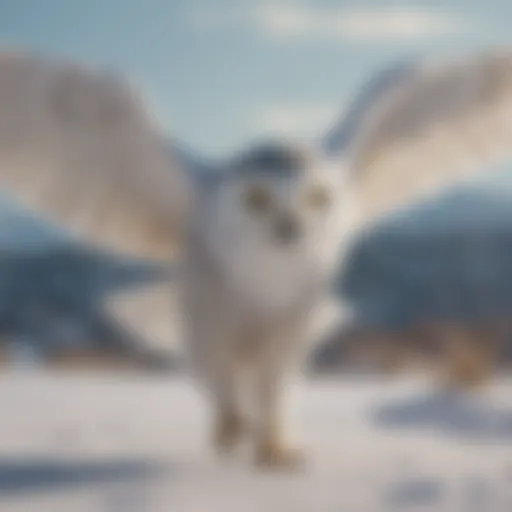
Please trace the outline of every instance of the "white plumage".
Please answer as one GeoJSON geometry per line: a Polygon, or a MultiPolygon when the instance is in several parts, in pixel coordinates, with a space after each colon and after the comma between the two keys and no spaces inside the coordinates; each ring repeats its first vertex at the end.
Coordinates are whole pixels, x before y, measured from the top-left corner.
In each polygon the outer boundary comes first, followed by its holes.
{"type": "Polygon", "coordinates": [[[217,419],[216,443],[227,448],[242,435],[246,420],[237,397],[250,366],[256,449],[261,462],[280,465],[296,462],[296,454],[283,442],[281,397],[288,369],[304,344],[315,312],[325,298],[332,269],[340,262],[356,217],[363,222],[438,189],[509,154],[512,147],[510,120],[512,92],[512,53],[506,49],[445,60],[423,60],[397,65],[378,75],[356,99],[346,115],[312,148],[273,145],[257,147],[209,168],[163,136],[131,91],[105,74],[38,59],[8,55],[0,63],[0,174],[2,187],[38,211],[53,217],[90,241],[143,256],[170,255],[177,244],[184,249],[185,265],[182,299],[189,349],[199,375],[210,393],[217,419]]]}
{"type": "Polygon", "coordinates": [[[13,194],[25,205],[63,224],[76,234],[94,243],[132,254],[145,253],[158,258],[166,257],[173,250],[179,212],[184,208],[180,200],[184,197],[170,153],[163,143],[163,135],[136,90],[122,78],[107,71],[26,54],[5,54],[0,57],[0,185],[4,190],[13,194]]]}
{"type": "MultiPolygon", "coordinates": [[[[194,175],[204,174],[204,164],[173,141],[166,140],[163,131],[152,118],[144,101],[123,79],[102,70],[25,54],[4,54],[0,60],[0,184],[27,205],[58,220],[90,241],[135,253],[161,257],[173,247],[188,206],[190,167],[194,168],[194,175]]],[[[392,66],[374,76],[354,100],[348,111],[322,140],[330,155],[341,156],[345,170],[358,178],[358,196],[367,220],[487,166],[496,159],[508,156],[512,143],[511,111],[512,51],[506,48],[454,58],[412,60],[392,66]]],[[[222,166],[214,161],[211,168],[222,166]]]]}
{"type": "Polygon", "coordinates": [[[349,171],[360,178],[359,197],[366,221],[385,212],[430,193],[455,181],[490,167],[495,160],[509,156],[512,145],[512,53],[507,49],[448,59],[426,59],[408,62],[393,66],[372,80],[348,113],[326,136],[325,143],[329,151],[345,154],[349,171]]]}

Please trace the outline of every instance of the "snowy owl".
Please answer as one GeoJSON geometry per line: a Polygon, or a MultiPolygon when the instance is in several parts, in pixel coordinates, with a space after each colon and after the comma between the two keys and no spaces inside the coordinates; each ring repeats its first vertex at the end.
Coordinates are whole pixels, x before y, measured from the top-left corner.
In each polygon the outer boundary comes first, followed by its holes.
{"type": "Polygon", "coordinates": [[[368,83],[338,123],[317,141],[308,144],[268,143],[253,145],[233,157],[207,165],[174,142],[166,139],[131,90],[107,76],[71,65],[40,62],[21,57],[8,57],[1,65],[0,81],[0,176],[2,187],[32,208],[64,224],[89,241],[142,256],[159,256],[177,249],[182,262],[181,299],[185,321],[185,340],[195,371],[211,401],[214,417],[213,441],[219,450],[229,450],[246,434],[252,437],[256,461],[267,466],[294,467],[302,458],[299,450],[288,442],[285,413],[287,384],[307,345],[309,328],[328,293],[332,270],[340,265],[348,242],[368,220],[444,186],[511,153],[512,51],[501,49],[448,59],[418,59],[390,67],[368,83]],[[19,108],[24,116],[7,141],[8,122],[19,108]],[[34,125],[29,109],[42,113],[34,125]],[[34,147],[29,155],[23,148],[34,147]]]}

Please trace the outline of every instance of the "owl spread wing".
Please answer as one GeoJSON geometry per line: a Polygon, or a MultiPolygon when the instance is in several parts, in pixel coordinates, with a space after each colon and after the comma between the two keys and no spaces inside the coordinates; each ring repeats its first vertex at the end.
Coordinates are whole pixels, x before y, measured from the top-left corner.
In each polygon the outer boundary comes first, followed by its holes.
{"type": "Polygon", "coordinates": [[[492,163],[512,155],[512,51],[507,49],[486,52],[456,59],[410,61],[393,66],[376,77],[362,93],[342,121],[329,132],[324,141],[328,151],[344,155],[357,180],[362,199],[362,220],[367,221],[376,216],[420,198],[476,171],[499,168],[492,163]]]}
{"type": "Polygon", "coordinates": [[[12,195],[25,206],[66,228],[83,240],[116,251],[140,257],[160,258],[169,256],[175,248],[186,211],[190,185],[183,159],[186,154],[177,152],[165,139],[135,90],[123,80],[109,73],[38,56],[22,54],[2,54],[0,58],[0,192],[12,195]]]}

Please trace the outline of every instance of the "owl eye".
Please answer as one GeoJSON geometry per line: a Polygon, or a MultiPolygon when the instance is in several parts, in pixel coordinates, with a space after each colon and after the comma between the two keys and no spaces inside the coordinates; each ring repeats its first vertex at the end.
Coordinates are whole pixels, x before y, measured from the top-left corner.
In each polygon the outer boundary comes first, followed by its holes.
{"type": "Polygon", "coordinates": [[[331,199],[328,191],[325,187],[321,186],[314,186],[306,191],[305,200],[306,205],[310,208],[316,210],[322,210],[326,208],[329,204],[331,199]]]}
{"type": "Polygon", "coordinates": [[[253,212],[259,213],[263,213],[267,211],[271,208],[272,204],[272,195],[270,191],[266,188],[262,186],[252,186],[245,191],[244,198],[244,202],[247,209],[253,212]]]}

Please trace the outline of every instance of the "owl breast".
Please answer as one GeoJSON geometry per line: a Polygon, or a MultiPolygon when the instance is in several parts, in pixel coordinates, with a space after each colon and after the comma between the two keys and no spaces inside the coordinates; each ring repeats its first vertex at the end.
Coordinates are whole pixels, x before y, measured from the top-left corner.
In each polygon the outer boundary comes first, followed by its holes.
{"type": "Polygon", "coordinates": [[[238,298],[248,308],[266,316],[284,315],[291,310],[304,305],[314,300],[314,291],[319,283],[320,277],[318,269],[310,255],[301,251],[278,251],[263,247],[238,247],[230,251],[225,274],[230,283],[231,288],[238,298]]]}

